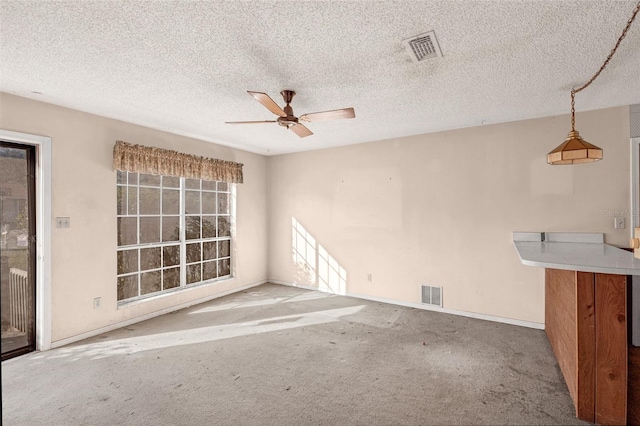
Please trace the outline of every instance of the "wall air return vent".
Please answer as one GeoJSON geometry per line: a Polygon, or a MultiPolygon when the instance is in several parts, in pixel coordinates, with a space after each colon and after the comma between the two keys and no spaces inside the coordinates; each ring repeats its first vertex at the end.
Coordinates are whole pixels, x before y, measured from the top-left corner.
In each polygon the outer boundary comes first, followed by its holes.
{"type": "Polygon", "coordinates": [[[436,39],[434,31],[431,31],[426,33],[420,34],[403,41],[403,44],[414,62],[419,62],[438,57],[442,57],[441,51],[436,39]]]}
{"type": "Polygon", "coordinates": [[[439,287],[423,285],[422,288],[422,303],[427,304],[433,306],[442,307],[442,287],[439,287]]]}

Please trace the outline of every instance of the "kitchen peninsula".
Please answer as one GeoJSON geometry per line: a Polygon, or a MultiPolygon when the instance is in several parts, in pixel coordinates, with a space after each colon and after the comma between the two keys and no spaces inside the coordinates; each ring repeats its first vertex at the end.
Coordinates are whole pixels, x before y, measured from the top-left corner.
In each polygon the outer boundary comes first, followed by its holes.
{"type": "MultiPolygon", "coordinates": [[[[628,345],[627,296],[630,281],[629,276],[640,275],[640,259],[636,259],[632,253],[604,243],[603,234],[581,233],[551,233],[513,232],[513,240],[520,260],[525,265],[545,268],[545,330],[573,400],[578,418],[600,424],[617,424],[636,423],[633,412],[636,408],[637,391],[628,382],[630,349],[628,345]]],[[[633,369],[640,368],[634,364],[633,369]]]]}

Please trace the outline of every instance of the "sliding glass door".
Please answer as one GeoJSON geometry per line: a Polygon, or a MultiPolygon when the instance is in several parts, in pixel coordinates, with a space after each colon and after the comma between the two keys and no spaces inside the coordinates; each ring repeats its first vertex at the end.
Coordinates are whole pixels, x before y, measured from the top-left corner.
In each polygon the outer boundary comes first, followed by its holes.
{"type": "Polygon", "coordinates": [[[2,360],[35,350],[35,236],[35,147],[0,141],[0,250],[1,346],[2,360]]]}

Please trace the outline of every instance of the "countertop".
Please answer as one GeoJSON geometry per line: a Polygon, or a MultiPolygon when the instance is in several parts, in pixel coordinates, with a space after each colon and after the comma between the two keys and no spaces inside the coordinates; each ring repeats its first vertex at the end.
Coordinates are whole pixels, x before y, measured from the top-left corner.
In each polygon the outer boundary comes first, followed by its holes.
{"type": "Polygon", "coordinates": [[[598,241],[598,239],[583,238],[585,235],[590,236],[602,234],[558,234],[572,236],[564,240],[549,236],[545,237],[545,233],[514,233],[514,242],[519,258],[524,265],[565,270],[624,275],[640,275],[640,259],[636,259],[632,253],[610,245],[599,242],[583,242],[587,241],[598,241]],[[530,235],[542,235],[539,241],[531,241],[530,235]]]}

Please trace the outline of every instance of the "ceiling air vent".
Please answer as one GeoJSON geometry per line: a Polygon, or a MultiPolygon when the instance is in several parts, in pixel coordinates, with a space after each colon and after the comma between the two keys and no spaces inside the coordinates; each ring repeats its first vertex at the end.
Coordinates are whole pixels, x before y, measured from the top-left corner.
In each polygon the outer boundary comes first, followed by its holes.
{"type": "Polygon", "coordinates": [[[442,57],[441,51],[436,39],[434,31],[431,31],[426,33],[420,34],[403,41],[403,44],[414,62],[419,62],[438,57],[442,57]]]}

